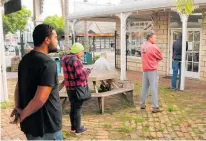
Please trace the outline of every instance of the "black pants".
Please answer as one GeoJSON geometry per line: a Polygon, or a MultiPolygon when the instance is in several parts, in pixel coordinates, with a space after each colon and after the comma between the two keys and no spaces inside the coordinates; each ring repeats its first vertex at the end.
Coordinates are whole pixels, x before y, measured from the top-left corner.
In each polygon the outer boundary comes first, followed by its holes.
{"type": "Polygon", "coordinates": [[[79,131],[81,127],[81,117],[82,109],[83,101],[77,99],[75,90],[71,90],[67,91],[67,92],[70,102],[71,105],[70,114],[71,130],[74,130],[79,131]]]}

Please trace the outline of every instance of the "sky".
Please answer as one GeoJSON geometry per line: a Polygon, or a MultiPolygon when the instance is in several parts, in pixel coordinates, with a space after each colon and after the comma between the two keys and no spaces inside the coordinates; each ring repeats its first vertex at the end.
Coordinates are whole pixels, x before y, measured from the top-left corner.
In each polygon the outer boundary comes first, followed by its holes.
{"type": "MultiPolygon", "coordinates": [[[[52,15],[56,15],[61,16],[61,5],[60,0],[44,0],[45,4],[44,3],[44,8],[43,17],[46,17],[52,15]]],[[[88,0],[88,2],[92,3],[101,4],[105,4],[111,2],[113,4],[117,4],[122,0],[88,0]]],[[[22,0],[22,5],[27,7],[29,10],[33,11],[33,0],[22,0]]],[[[74,0],[77,2],[83,2],[83,0],[74,0]]]]}

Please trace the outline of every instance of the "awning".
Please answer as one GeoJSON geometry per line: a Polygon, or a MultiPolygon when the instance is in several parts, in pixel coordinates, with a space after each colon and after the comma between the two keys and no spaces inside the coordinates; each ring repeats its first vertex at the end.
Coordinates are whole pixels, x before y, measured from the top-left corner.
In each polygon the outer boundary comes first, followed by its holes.
{"type": "MultiPolygon", "coordinates": [[[[99,34],[93,33],[89,33],[88,36],[91,37],[114,37],[114,34],[107,33],[99,34]]],[[[80,34],[76,34],[76,36],[81,37],[85,36],[84,35],[84,33],[80,34]]]]}
{"type": "MultiPolygon", "coordinates": [[[[68,17],[69,20],[87,18],[96,17],[100,17],[105,15],[110,16],[114,15],[118,13],[124,12],[141,11],[153,10],[164,9],[172,7],[175,7],[176,1],[177,0],[139,0],[137,1],[132,3],[126,4],[121,4],[111,7],[110,7],[103,9],[95,9],[88,11],[84,11],[76,13],[69,14],[68,17]]],[[[197,5],[205,4],[206,2],[206,0],[194,0],[194,4],[197,5]]]]}

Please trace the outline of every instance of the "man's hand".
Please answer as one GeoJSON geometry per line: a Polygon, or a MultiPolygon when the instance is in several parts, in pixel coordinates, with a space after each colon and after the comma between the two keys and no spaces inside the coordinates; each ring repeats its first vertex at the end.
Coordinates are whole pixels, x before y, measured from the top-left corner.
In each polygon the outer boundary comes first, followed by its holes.
{"type": "Polygon", "coordinates": [[[14,117],[14,121],[12,121],[10,122],[11,124],[19,124],[21,122],[21,118],[20,115],[21,115],[22,110],[18,108],[14,108],[13,111],[11,113],[10,117],[14,117]],[[15,116],[15,117],[14,117],[15,116]]]}

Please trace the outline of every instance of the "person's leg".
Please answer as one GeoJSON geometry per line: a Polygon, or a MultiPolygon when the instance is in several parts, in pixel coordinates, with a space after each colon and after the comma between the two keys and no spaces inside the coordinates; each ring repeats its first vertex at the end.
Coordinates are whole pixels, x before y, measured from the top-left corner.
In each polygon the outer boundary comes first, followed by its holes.
{"type": "Polygon", "coordinates": [[[82,129],[81,122],[81,117],[82,109],[83,101],[81,101],[77,100],[75,103],[75,107],[74,116],[75,114],[74,119],[75,117],[76,132],[77,133],[81,132],[81,127],[82,129]]]}
{"type": "Polygon", "coordinates": [[[71,105],[70,114],[71,130],[73,131],[76,130],[75,116],[75,103],[73,102],[69,105],[71,105]]]}
{"type": "Polygon", "coordinates": [[[54,133],[48,133],[43,136],[42,140],[63,140],[63,138],[62,131],[58,131],[54,133]]]}
{"type": "Polygon", "coordinates": [[[152,108],[154,109],[159,108],[158,101],[158,84],[159,76],[157,71],[153,72],[148,72],[148,75],[150,87],[152,94],[152,108]]]}
{"type": "Polygon", "coordinates": [[[28,140],[43,140],[42,137],[34,137],[30,134],[26,134],[27,141],[28,140]]]}
{"type": "Polygon", "coordinates": [[[180,88],[181,76],[181,63],[180,61],[178,65],[179,75],[178,88],[179,90],[180,88]]]}
{"type": "Polygon", "coordinates": [[[145,106],[145,102],[148,94],[149,86],[149,82],[147,74],[147,72],[143,72],[142,81],[142,85],[141,100],[141,106],[140,104],[141,108],[144,108],[145,106]]]}
{"type": "Polygon", "coordinates": [[[178,61],[173,60],[172,67],[173,71],[172,80],[172,89],[176,89],[177,76],[178,72],[178,61]]]}
{"type": "Polygon", "coordinates": [[[69,91],[67,91],[68,97],[69,97],[70,105],[70,117],[71,129],[72,131],[76,130],[75,117],[74,118],[75,114],[74,111],[75,113],[75,99],[76,99],[74,95],[76,95],[75,91],[71,90],[69,91]]]}
{"type": "Polygon", "coordinates": [[[37,136],[39,137],[35,137],[30,134],[26,134],[27,140],[63,140],[62,131],[56,131],[58,132],[51,133],[47,133],[42,136],[43,137],[37,136]]]}

